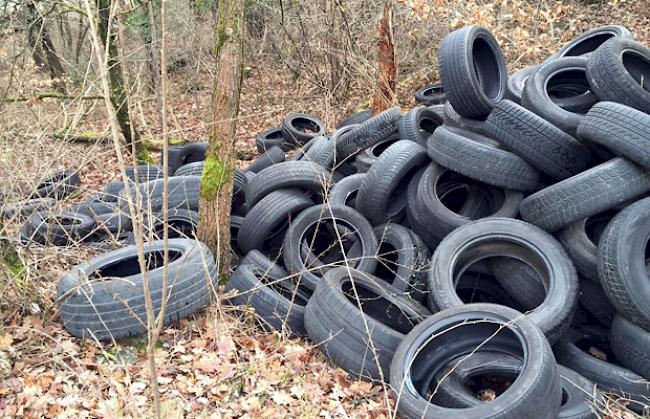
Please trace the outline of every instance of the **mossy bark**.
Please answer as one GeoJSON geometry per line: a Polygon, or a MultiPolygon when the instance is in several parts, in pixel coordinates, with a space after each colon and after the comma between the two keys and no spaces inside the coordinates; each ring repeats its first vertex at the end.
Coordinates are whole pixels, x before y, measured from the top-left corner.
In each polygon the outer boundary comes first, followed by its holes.
{"type": "Polygon", "coordinates": [[[135,150],[136,159],[139,163],[146,164],[153,161],[147,150],[142,144],[139,132],[129,115],[129,99],[126,90],[123,75],[122,63],[119,59],[119,55],[117,43],[117,32],[114,27],[109,30],[109,25],[111,18],[111,6],[112,0],[96,0],[97,4],[99,20],[98,29],[99,35],[104,47],[108,49],[108,65],[109,79],[111,91],[111,101],[116,111],[116,117],[122,133],[126,141],[127,147],[135,150]]]}
{"type": "Polygon", "coordinates": [[[236,157],[235,139],[243,65],[243,45],[245,0],[221,0],[219,4],[215,32],[216,74],[213,95],[212,129],[201,184],[200,223],[199,238],[208,245],[217,259],[220,275],[227,277],[230,273],[231,258],[230,233],[230,216],[232,193],[232,183],[236,157]]]}

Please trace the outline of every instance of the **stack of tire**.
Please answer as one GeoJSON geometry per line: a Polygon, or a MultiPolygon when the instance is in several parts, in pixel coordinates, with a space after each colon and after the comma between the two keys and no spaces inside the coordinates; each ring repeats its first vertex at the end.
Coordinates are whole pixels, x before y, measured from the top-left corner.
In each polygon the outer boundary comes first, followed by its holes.
{"type": "Polygon", "coordinates": [[[448,35],[441,45],[439,61],[442,84],[421,89],[415,100],[426,104],[404,114],[393,108],[374,116],[366,111],[347,117],[332,135],[324,135],[316,118],[304,135],[287,136],[287,124],[259,135],[260,150],[287,150],[299,143],[303,150],[250,176],[244,191],[246,209],[234,245],[243,257],[226,288],[229,303],[252,306],[261,327],[310,338],[331,361],[357,377],[390,384],[400,413],[403,417],[597,418],[596,411],[615,405],[642,413],[650,396],[650,289],[647,285],[645,250],[650,231],[650,125],[650,49],[634,41],[629,31],[621,26],[600,27],[581,35],[540,65],[516,72],[508,78],[505,60],[494,36],[480,26],[469,26],[448,35]],[[494,389],[490,402],[479,401],[477,390],[494,389]]]}

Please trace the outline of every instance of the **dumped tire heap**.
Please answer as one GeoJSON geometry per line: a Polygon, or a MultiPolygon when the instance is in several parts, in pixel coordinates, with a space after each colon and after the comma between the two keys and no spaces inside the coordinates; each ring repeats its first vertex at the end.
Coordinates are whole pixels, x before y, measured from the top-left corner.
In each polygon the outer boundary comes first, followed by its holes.
{"type": "MultiPolygon", "coordinates": [[[[538,66],[526,68],[508,77],[505,59],[494,37],[483,27],[469,26],[449,34],[442,43],[439,58],[441,85],[426,86],[415,95],[421,105],[404,114],[393,108],[373,117],[368,110],[345,118],[334,133],[327,136],[323,122],[306,114],[289,115],[279,127],[259,134],[256,141],[262,155],[235,176],[231,230],[239,264],[226,286],[225,301],[236,306],[251,306],[261,327],[311,339],[333,363],[357,377],[390,384],[400,414],[405,417],[591,418],[604,407],[601,391],[614,396],[609,400],[641,413],[650,397],[650,290],[646,265],[650,220],[650,125],[650,49],[634,41],[631,33],[620,25],[597,28],[578,37],[538,66]]],[[[144,314],[142,283],[134,246],[107,253],[70,271],[59,283],[62,321],[75,336],[120,337],[145,332],[132,313],[144,314]],[[91,279],[128,276],[128,281],[91,279]]],[[[170,287],[166,322],[184,317],[207,303],[217,285],[214,261],[207,248],[193,239],[171,239],[170,287]]],[[[183,238],[196,228],[202,145],[175,149],[170,157],[170,206],[178,215],[170,225],[183,238]]],[[[116,190],[91,198],[65,214],[35,213],[21,233],[27,239],[82,238],[81,221],[60,223],[66,234],[53,234],[51,218],[80,217],[87,208],[92,226],[100,212],[109,220],[127,212],[122,193],[116,190]],[[103,204],[122,211],[97,211],[103,204]]],[[[139,169],[135,185],[149,211],[148,232],[158,231],[162,196],[160,173],[139,169]]],[[[149,282],[156,311],[162,302],[161,241],[151,241],[144,246],[149,259],[149,282]]]]}

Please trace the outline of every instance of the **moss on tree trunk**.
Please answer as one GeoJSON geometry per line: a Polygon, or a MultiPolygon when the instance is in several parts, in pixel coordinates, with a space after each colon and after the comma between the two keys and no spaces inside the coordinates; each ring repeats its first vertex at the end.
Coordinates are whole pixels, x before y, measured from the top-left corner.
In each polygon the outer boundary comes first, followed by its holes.
{"type": "Polygon", "coordinates": [[[229,276],[231,261],[230,232],[230,217],[233,173],[235,168],[236,154],[235,139],[243,65],[243,45],[245,0],[220,0],[215,30],[216,73],[214,86],[212,123],[213,129],[210,137],[205,166],[201,183],[200,223],[199,238],[208,245],[217,259],[220,276],[229,276]]]}

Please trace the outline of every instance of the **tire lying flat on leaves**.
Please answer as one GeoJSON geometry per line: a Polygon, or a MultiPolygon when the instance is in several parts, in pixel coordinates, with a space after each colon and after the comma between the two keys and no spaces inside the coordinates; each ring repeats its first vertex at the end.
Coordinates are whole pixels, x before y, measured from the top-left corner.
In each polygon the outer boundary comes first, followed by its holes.
{"type": "MultiPolygon", "coordinates": [[[[86,263],[76,266],[65,274],[58,283],[57,298],[60,302],[61,318],[65,327],[74,337],[95,338],[102,340],[127,337],[146,333],[146,314],[142,278],[138,264],[136,246],[130,246],[100,255],[86,263]]],[[[197,241],[184,239],[170,239],[169,244],[169,278],[164,325],[188,316],[209,302],[218,285],[214,259],[207,246],[197,241]]],[[[145,256],[148,261],[148,280],[155,316],[160,311],[163,291],[163,241],[144,243],[145,256]]]]}
{"type": "Polygon", "coordinates": [[[443,87],[441,83],[426,85],[417,90],[415,94],[415,99],[416,103],[427,106],[435,105],[444,103],[447,99],[443,87]]]}
{"type": "Polygon", "coordinates": [[[612,219],[603,233],[600,240],[598,250],[598,274],[604,290],[619,313],[643,328],[650,331],[650,289],[647,285],[648,278],[645,251],[650,233],[650,198],[645,198],[625,208],[612,219]]]}
{"type": "Polygon", "coordinates": [[[502,418],[506,419],[525,418],[556,419],[561,405],[561,387],[558,369],[549,344],[543,334],[535,324],[517,311],[507,307],[490,304],[470,304],[451,308],[432,315],[413,328],[398,347],[391,365],[391,386],[397,405],[397,412],[404,418],[426,418],[461,417],[469,419],[502,418]],[[475,351],[479,346],[481,351],[510,353],[524,360],[518,377],[511,387],[493,401],[469,408],[458,410],[437,405],[429,401],[430,394],[436,387],[435,377],[452,360],[475,351]]]}
{"type": "Polygon", "coordinates": [[[27,221],[21,230],[21,238],[27,241],[31,241],[42,244],[48,244],[60,246],[66,246],[80,241],[90,234],[95,226],[95,221],[88,216],[83,214],[63,211],[58,213],[38,212],[32,215],[27,221]]]}
{"type": "Polygon", "coordinates": [[[506,147],[523,158],[529,163],[541,171],[558,180],[564,179],[581,172],[586,168],[591,156],[589,150],[578,141],[541,117],[509,100],[503,100],[497,104],[488,117],[486,127],[491,136],[506,147]]]}
{"type": "Polygon", "coordinates": [[[293,290],[289,280],[281,281],[289,284],[285,289],[279,281],[258,275],[249,265],[244,263],[237,268],[229,281],[224,291],[226,295],[236,290],[235,296],[226,299],[228,304],[243,306],[248,305],[255,309],[256,314],[259,318],[258,322],[263,329],[269,329],[287,332],[291,336],[306,336],[304,321],[305,308],[310,295],[302,289],[293,290]]]}
{"type": "Polygon", "coordinates": [[[491,257],[513,257],[525,262],[535,269],[548,291],[543,303],[526,315],[547,335],[550,342],[556,342],[568,327],[578,301],[578,282],[576,273],[571,261],[563,248],[551,235],[529,224],[514,219],[493,218],[471,222],[460,227],[446,237],[437,248],[431,260],[431,268],[427,282],[429,293],[429,305],[433,311],[442,310],[464,304],[455,291],[455,278],[474,262],[491,257]]]}
{"type": "Polygon", "coordinates": [[[403,296],[402,292],[367,273],[341,267],[327,273],[309,301],[305,315],[305,326],[312,341],[338,366],[357,377],[368,380],[388,381],[390,365],[395,350],[406,334],[420,321],[430,315],[429,311],[419,304],[403,296]]]}
{"type": "Polygon", "coordinates": [[[325,134],[325,127],[322,121],[310,115],[299,113],[288,115],[283,121],[281,127],[287,142],[294,143],[297,145],[303,145],[316,136],[320,136],[325,134]]]}
{"type": "Polygon", "coordinates": [[[400,140],[387,148],[368,171],[359,189],[356,201],[356,207],[372,224],[376,225],[384,223],[391,219],[395,220],[401,217],[406,206],[406,187],[417,169],[426,162],[427,158],[426,150],[418,144],[412,141],[400,140]]]}
{"type": "Polygon", "coordinates": [[[276,127],[264,131],[256,135],[256,145],[257,151],[261,154],[276,146],[280,147],[283,151],[287,151],[293,148],[293,147],[286,144],[286,139],[284,133],[280,127],[276,127]]]}
{"type": "Polygon", "coordinates": [[[481,182],[508,189],[524,191],[537,189],[539,183],[539,175],[536,169],[516,154],[500,148],[496,142],[486,137],[474,135],[465,131],[452,129],[442,126],[437,129],[427,142],[427,151],[432,160],[449,169],[481,182]],[[482,164],[477,164],[478,160],[482,164]]]}
{"type": "Polygon", "coordinates": [[[592,90],[600,100],[617,102],[631,107],[650,114],[650,49],[645,46],[630,39],[614,37],[603,44],[590,55],[587,65],[587,76],[592,90]]]}
{"type": "Polygon", "coordinates": [[[470,118],[481,118],[489,114],[494,105],[504,97],[507,83],[507,69],[504,56],[496,40],[491,33],[484,28],[476,25],[470,25],[446,35],[440,47],[439,58],[439,69],[444,90],[450,103],[460,115],[470,118]]]}
{"type": "Polygon", "coordinates": [[[615,207],[622,203],[638,197],[650,191],[650,173],[625,158],[616,158],[601,164],[570,178],[552,185],[524,199],[520,206],[520,213],[523,219],[545,230],[552,232],[579,220],[589,217],[615,207]]]}

